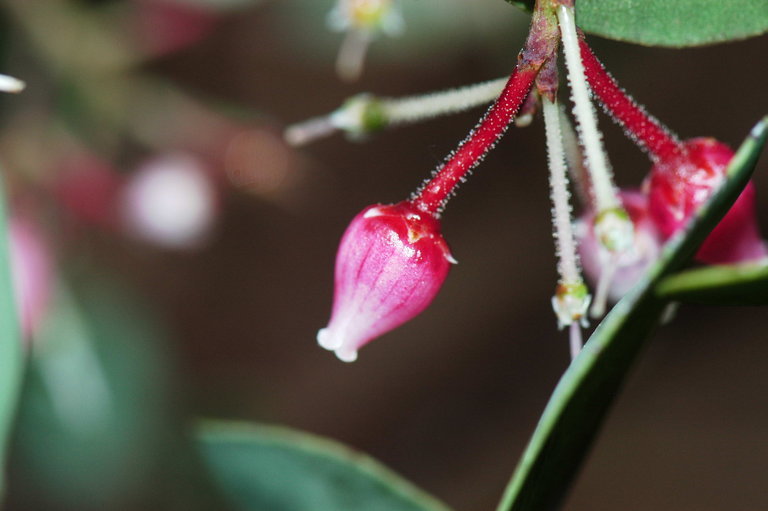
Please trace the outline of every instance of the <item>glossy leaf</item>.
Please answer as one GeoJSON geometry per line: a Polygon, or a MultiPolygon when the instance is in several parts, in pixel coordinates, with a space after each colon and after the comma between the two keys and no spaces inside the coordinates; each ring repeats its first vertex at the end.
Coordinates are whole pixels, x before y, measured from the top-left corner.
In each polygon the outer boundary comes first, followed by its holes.
{"type": "MultiPolygon", "coordinates": [[[[21,384],[23,361],[22,343],[16,310],[10,261],[10,257],[5,192],[2,176],[0,178],[0,465],[4,466],[9,438],[15,417],[17,405],[21,384]]],[[[0,476],[0,496],[4,485],[5,477],[4,472],[0,476]]]]}
{"type": "Polygon", "coordinates": [[[371,458],[333,441],[284,428],[238,423],[211,422],[204,425],[199,436],[199,446],[213,478],[221,491],[233,504],[235,509],[258,511],[448,511],[445,506],[416,488],[371,458]]]}
{"type": "Polygon", "coordinates": [[[686,271],[672,275],[661,281],[656,288],[657,294],[664,299],[688,303],[722,305],[768,305],[768,264],[744,264],[736,265],[709,266],[686,271]]]}
{"type": "MultiPolygon", "coordinates": [[[[635,1],[630,0],[576,0],[576,23],[585,32],[617,40],[652,46],[683,47],[709,44],[745,38],[768,32],[768,3],[764,0],[650,0],[635,1]]],[[[510,3],[530,10],[534,3],[526,0],[506,0],[510,3]]]]}
{"type": "Polygon", "coordinates": [[[498,511],[513,511],[553,509],[561,502],[578,470],[629,369],[664,309],[667,302],[654,293],[656,283],[688,262],[702,241],[728,210],[748,181],[766,139],[768,118],[764,118],[754,129],[739,149],[728,168],[728,178],[720,189],[694,217],[684,230],[667,243],[658,262],[650,268],[645,278],[626,296],[620,301],[598,326],[579,355],[561,378],[547,406],[498,507],[498,511]]]}

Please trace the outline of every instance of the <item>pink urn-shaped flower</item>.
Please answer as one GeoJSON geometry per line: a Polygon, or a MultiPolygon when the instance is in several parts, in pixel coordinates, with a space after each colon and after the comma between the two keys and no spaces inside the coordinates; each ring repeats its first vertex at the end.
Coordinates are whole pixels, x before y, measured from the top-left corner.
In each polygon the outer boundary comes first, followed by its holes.
{"type": "Polygon", "coordinates": [[[616,256],[604,250],[594,231],[594,212],[589,212],[577,221],[577,236],[579,240],[579,254],[586,275],[594,283],[598,283],[601,276],[611,262],[610,257],[616,257],[615,266],[607,290],[608,301],[615,302],[622,297],[642,278],[648,267],[657,260],[661,250],[661,240],[657,229],[648,214],[647,197],[641,192],[634,190],[623,190],[619,194],[623,207],[631,219],[634,230],[633,243],[629,248],[616,256]]]}
{"type": "MultiPolygon", "coordinates": [[[[662,159],[654,165],[647,182],[649,198],[649,212],[665,241],[686,224],[688,220],[718,187],[724,178],[727,167],[734,154],[729,147],[711,138],[695,138],[684,143],[684,150],[662,159]]],[[[726,215],[706,239],[697,254],[697,260],[706,263],[715,264],[753,261],[768,256],[768,251],[760,235],[755,212],[755,190],[751,181],[726,215]]]]}
{"type": "Polygon", "coordinates": [[[41,325],[48,310],[52,291],[53,271],[50,251],[44,240],[44,236],[37,225],[21,216],[12,216],[9,221],[8,230],[14,292],[22,337],[27,341],[31,340],[41,325]]]}
{"type": "Polygon", "coordinates": [[[317,339],[321,346],[336,353],[339,359],[349,362],[356,360],[358,349],[371,340],[399,326],[417,315],[431,303],[445,279],[451,263],[455,263],[447,244],[440,233],[440,223],[433,216],[418,209],[409,202],[405,201],[392,205],[375,205],[366,208],[353,219],[342,238],[336,258],[334,303],[330,323],[318,332],[317,339]]]}

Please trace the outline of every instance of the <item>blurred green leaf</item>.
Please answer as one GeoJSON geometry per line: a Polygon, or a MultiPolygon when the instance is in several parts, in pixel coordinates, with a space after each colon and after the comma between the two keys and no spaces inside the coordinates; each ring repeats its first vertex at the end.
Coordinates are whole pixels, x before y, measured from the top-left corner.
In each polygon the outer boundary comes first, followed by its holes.
{"type": "Polygon", "coordinates": [[[686,271],[669,276],[660,282],[656,287],[657,294],[664,299],[689,303],[719,305],[768,305],[768,264],[741,264],[737,265],[710,266],[686,271]]]}
{"type": "Polygon", "coordinates": [[[667,302],[654,293],[656,284],[662,279],[677,270],[691,258],[703,240],[725,214],[748,182],[768,133],[768,116],[753,129],[737,152],[728,168],[728,179],[689,223],[686,229],[667,243],[659,260],[636,287],[618,303],[598,326],[579,355],[564,374],[553,393],[498,507],[499,511],[537,511],[556,508],[566,493],[581,464],[629,369],[649,334],[656,324],[667,302]]]}
{"type": "Polygon", "coordinates": [[[4,495],[5,475],[4,466],[6,459],[10,433],[14,422],[21,384],[23,363],[22,340],[20,336],[11,269],[9,238],[5,194],[4,179],[0,174],[0,463],[4,468],[0,477],[0,495],[4,495]]]}
{"type": "Polygon", "coordinates": [[[266,511],[447,511],[446,507],[395,474],[371,458],[333,441],[285,428],[237,423],[212,422],[205,424],[199,437],[199,444],[212,476],[225,496],[240,510],[266,511]]]}
{"type": "Polygon", "coordinates": [[[158,353],[159,334],[140,307],[119,288],[92,279],[75,286],[74,291],[60,285],[50,311],[35,343],[23,392],[14,444],[14,497],[28,507],[51,510],[56,509],[102,510],[113,509],[117,502],[129,502],[157,477],[158,458],[164,451],[166,441],[161,435],[167,424],[169,403],[165,370],[158,353]]]}
{"type": "MultiPolygon", "coordinates": [[[[586,32],[612,39],[652,46],[683,47],[703,45],[745,38],[762,34],[768,31],[768,0],[646,0],[638,1],[626,0],[576,0],[576,21],[578,26],[586,32]]],[[[526,0],[506,0],[510,3],[530,10],[534,2],[526,0]]]]}
{"type": "Polygon", "coordinates": [[[532,12],[535,4],[535,0],[505,0],[509,3],[529,12],[532,12]]]}

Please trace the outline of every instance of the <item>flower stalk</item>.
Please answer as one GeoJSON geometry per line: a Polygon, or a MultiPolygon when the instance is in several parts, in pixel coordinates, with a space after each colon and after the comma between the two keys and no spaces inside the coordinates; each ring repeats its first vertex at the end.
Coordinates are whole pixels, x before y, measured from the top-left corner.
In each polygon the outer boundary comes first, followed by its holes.
{"type": "Polygon", "coordinates": [[[434,173],[432,177],[412,196],[411,201],[419,210],[429,213],[438,218],[450,197],[455,193],[456,186],[465,180],[467,176],[483,159],[505,132],[526,99],[539,72],[546,63],[555,58],[558,42],[556,18],[546,2],[537,2],[532,19],[531,27],[525,46],[518,59],[518,63],[499,97],[469,135],[434,173]]]}
{"type": "Polygon", "coordinates": [[[583,280],[581,273],[572,224],[572,211],[569,192],[565,156],[560,126],[560,109],[556,101],[552,101],[543,93],[542,98],[542,108],[545,125],[550,174],[549,178],[551,195],[555,244],[559,279],[555,294],[552,299],[552,305],[558,320],[559,329],[569,325],[571,355],[573,359],[580,351],[582,344],[580,326],[586,326],[586,315],[591,299],[583,280]]]}
{"type": "Polygon", "coordinates": [[[412,124],[443,116],[463,112],[497,99],[509,78],[505,77],[462,87],[418,95],[395,98],[380,97],[370,94],[359,94],[348,99],[339,108],[327,115],[311,119],[288,127],[283,138],[291,145],[300,146],[341,131],[345,132],[351,139],[358,139],[389,127],[412,124]]]}
{"type": "Polygon", "coordinates": [[[615,121],[621,125],[628,137],[646,151],[654,162],[672,157],[684,151],[683,145],[676,135],[650,114],[620,87],[616,81],[607,71],[586,42],[581,38],[578,43],[581,59],[587,80],[593,93],[595,94],[606,111],[615,121]]]}
{"type": "Polygon", "coordinates": [[[602,136],[597,126],[597,121],[581,58],[574,16],[574,9],[572,5],[558,5],[557,13],[574,107],[573,112],[578,124],[579,137],[587,166],[596,215],[594,230],[603,248],[613,256],[609,258],[609,266],[601,276],[601,281],[608,281],[599,283],[592,309],[592,317],[600,316],[604,312],[607,295],[600,290],[607,290],[620,254],[632,248],[634,236],[634,229],[631,219],[623,207],[615,185],[609,161],[603,147],[602,136]]]}
{"type": "Polygon", "coordinates": [[[470,134],[410,199],[393,205],[375,205],[367,208],[353,219],[342,239],[336,260],[334,304],[329,324],[318,332],[317,341],[322,347],[334,351],[342,361],[356,360],[358,350],[370,340],[399,326],[424,310],[434,298],[447,275],[451,263],[456,263],[440,233],[440,214],[456,187],[492,148],[505,131],[526,99],[541,68],[554,57],[557,46],[557,29],[552,13],[537,5],[526,46],[518,58],[518,63],[497,100],[470,134]]]}
{"type": "Polygon", "coordinates": [[[0,74],[0,91],[10,93],[18,93],[24,90],[26,86],[25,82],[17,78],[4,74],[0,74]]]}

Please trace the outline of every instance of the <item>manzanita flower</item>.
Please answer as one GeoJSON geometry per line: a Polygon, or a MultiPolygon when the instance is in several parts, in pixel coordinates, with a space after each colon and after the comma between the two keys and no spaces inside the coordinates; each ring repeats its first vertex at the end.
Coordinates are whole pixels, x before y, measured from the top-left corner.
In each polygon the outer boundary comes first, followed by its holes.
{"type": "MultiPolygon", "coordinates": [[[[594,93],[605,109],[625,130],[630,138],[649,153],[654,165],[645,186],[649,197],[649,212],[664,241],[683,227],[695,212],[712,194],[724,179],[727,167],[734,154],[729,147],[711,138],[698,138],[682,141],[654,117],[650,115],[627,94],[607,72],[585,41],[580,40],[580,51],[587,78],[594,93]]],[[[710,234],[697,254],[697,259],[706,263],[730,263],[759,260],[768,256],[768,251],[760,235],[755,214],[754,186],[750,183],[723,219],[710,234]]]]}
{"type": "Polygon", "coordinates": [[[41,324],[45,316],[51,296],[53,275],[50,251],[46,245],[43,234],[35,224],[25,218],[15,215],[10,218],[8,228],[10,255],[15,297],[21,332],[24,339],[29,340],[33,338],[35,333],[41,324]]]}
{"type": "Polygon", "coordinates": [[[358,349],[372,339],[397,327],[423,311],[432,301],[445,280],[451,263],[455,263],[447,244],[440,233],[440,223],[429,214],[419,210],[407,201],[392,205],[375,205],[366,208],[353,219],[343,236],[337,255],[335,270],[335,293],[331,319],[327,327],[318,332],[317,340],[322,347],[334,351],[342,361],[355,361],[358,349]]]}
{"type": "Polygon", "coordinates": [[[604,249],[595,232],[594,212],[588,212],[579,219],[576,226],[581,263],[588,279],[595,283],[599,282],[604,271],[611,263],[610,258],[614,257],[612,278],[608,280],[606,294],[609,301],[616,302],[629,291],[645,272],[649,265],[657,260],[661,249],[662,240],[655,224],[650,217],[648,209],[648,197],[638,190],[622,190],[619,195],[624,209],[629,216],[634,226],[633,242],[630,247],[616,256],[604,249]]]}
{"type": "MultiPolygon", "coordinates": [[[[458,186],[502,136],[527,96],[540,69],[556,46],[555,37],[538,38],[542,35],[534,31],[529,38],[514,70],[497,100],[470,134],[409,200],[392,205],[369,206],[354,218],[343,236],[336,258],[334,303],[330,323],[318,332],[317,339],[321,346],[334,351],[341,360],[352,361],[356,359],[358,349],[373,338],[393,329],[417,315],[431,303],[446,277],[450,263],[454,261],[440,231],[439,218],[446,204],[458,186]]],[[[533,25],[539,27],[543,15],[538,9],[534,14],[533,25]]]]}
{"type": "Polygon", "coordinates": [[[0,91],[3,92],[14,93],[18,93],[22,91],[26,86],[25,82],[14,77],[4,74],[0,74],[0,91]]]}
{"type": "Polygon", "coordinates": [[[335,6],[330,12],[328,18],[328,23],[331,29],[345,32],[346,36],[340,49],[336,65],[338,75],[344,80],[353,81],[358,78],[362,72],[366,52],[371,40],[380,33],[386,33],[390,35],[399,34],[403,29],[403,19],[398,6],[395,0],[338,0],[335,6]]]}
{"type": "MultiPolygon", "coordinates": [[[[687,221],[712,194],[725,178],[726,169],[734,154],[728,146],[711,138],[696,138],[685,142],[682,150],[660,159],[653,167],[646,184],[649,196],[649,212],[665,240],[684,227],[687,221]]],[[[755,190],[751,181],[726,215],[706,239],[697,254],[697,259],[709,264],[741,262],[765,258],[768,254],[765,243],[761,238],[755,212],[755,190]]]]}
{"type": "Polygon", "coordinates": [[[141,50],[154,57],[164,55],[184,48],[200,40],[212,31],[215,26],[217,19],[212,9],[205,7],[203,3],[197,5],[187,2],[180,3],[172,0],[136,0],[136,13],[133,28],[135,32],[135,36],[141,50]]]}
{"type": "Polygon", "coordinates": [[[89,152],[79,152],[61,159],[54,184],[54,192],[61,206],[79,222],[92,226],[97,226],[108,229],[116,228],[118,223],[118,207],[120,194],[124,185],[124,177],[110,163],[89,152]]]}
{"type": "Polygon", "coordinates": [[[174,249],[196,248],[206,241],[214,226],[218,207],[218,189],[201,161],[191,155],[182,153],[170,153],[153,158],[143,165],[133,174],[123,190],[122,211],[126,227],[136,237],[163,247],[174,249]]]}

